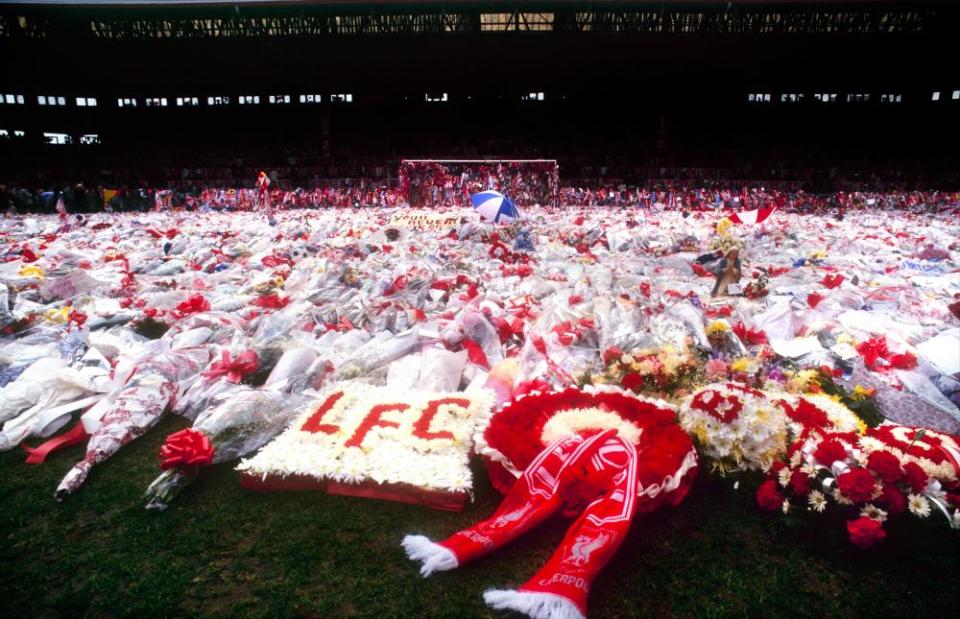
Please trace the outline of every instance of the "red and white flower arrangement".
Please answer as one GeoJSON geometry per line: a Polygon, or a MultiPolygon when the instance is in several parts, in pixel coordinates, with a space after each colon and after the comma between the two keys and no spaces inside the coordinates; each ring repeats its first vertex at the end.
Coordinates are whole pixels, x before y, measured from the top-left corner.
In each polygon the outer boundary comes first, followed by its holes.
{"type": "Polygon", "coordinates": [[[942,513],[951,528],[960,529],[960,438],[928,430],[890,424],[867,430],[865,434],[809,428],[789,447],[787,461],[777,462],[757,491],[757,501],[761,508],[770,511],[781,509],[786,513],[795,509],[824,513],[828,508],[845,510],[852,518],[846,523],[850,542],[862,548],[869,548],[886,538],[885,524],[889,518],[907,512],[918,518],[925,519],[935,512],[942,513]]]}
{"type": "Polygon", "coordinates": [[[317,482],[331,482],[397,490],[422,490],[464,498],[472,492],[472,477],[468,462],[475,425],[490,413],[494,396],[488,389],[449,394],[403,392],[360,384],[342,383],[310,403],[287,430],[250,459],[242,461],[238,468],[249,482],[271,482],[267,489],[310,488],[310,481],[330,491],[330,486],[317,482]]]}
{"type": "Polygon", "coordinates": [[[785,452],[788,441],[788,419],[783,408],[761,391],[730,382],[711,384],[697,391],[682,402],[680,409],[680,424],[695,440],[702,454],[711,459],[713,468],[722,474],[742,470],[768,470],[785,452]]]}
{"type": "Polygon", "coordinates": [[[492,416],[487,423],[479,426],[474,440],[476,452],[484,458],[493,485],[505,494],[521,474],[545,448],[560,438],[576,435],[589,436],[612,429],[636,446],[638,458],[639,495],[646,498],[640,508],[641,512],[654,509],[665,501],[675,505],[684,498],[697,470],[697,454],[690,438],[678,425],[675,408],[663,401],[643,397],[610,385],[597,385],[552,392],[534,392],[518,397],[492,416]]]}

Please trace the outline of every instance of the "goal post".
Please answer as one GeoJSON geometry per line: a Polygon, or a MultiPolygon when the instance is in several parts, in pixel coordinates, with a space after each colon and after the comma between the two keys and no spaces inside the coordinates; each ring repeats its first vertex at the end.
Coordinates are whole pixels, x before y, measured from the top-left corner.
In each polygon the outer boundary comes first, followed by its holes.
{"type": "Polygon", "coordinates": [[[440,207],[466,207],[471,205],[470,198],[473,194],[488,190],[496,190],[505,194],[519,206],[556,206],[559,196],[559,178],[557,161],[550,159],[446,159],[402,159],[398,176],[401,196],[406,203],[413,207],[435,208],[440,207]]]}

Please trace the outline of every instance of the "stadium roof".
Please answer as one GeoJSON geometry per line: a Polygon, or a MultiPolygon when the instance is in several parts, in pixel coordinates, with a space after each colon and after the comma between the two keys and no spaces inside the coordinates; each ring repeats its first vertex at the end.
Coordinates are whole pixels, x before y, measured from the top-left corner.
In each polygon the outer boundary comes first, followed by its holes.
{"type": "MultiPolygon", "coordinates": [[[[734,5],[779,4],[805,5],[872,4],[899,5],[922,4],[916,0],[588,0],[528,0],[524,1],[510,0],[297,0],[13,0],[11,1],[0,1],[0,5],[53,5],[76,6],[120,6],[137,5],[158,7],[184,5],[206,6],[221,5],[317,5],[321,6],[378,5],[423,5],[428,4],[488,6],[501,5],[508,7],[524,6],[524,4],[541,5],[588,4],[595,7],[607,5],[625,6],[634,5],[677,5],[688,4],[709,5],[713,4],[734,5]]],[[[950,0],[939,0],[946,3],[950,0]]]]}

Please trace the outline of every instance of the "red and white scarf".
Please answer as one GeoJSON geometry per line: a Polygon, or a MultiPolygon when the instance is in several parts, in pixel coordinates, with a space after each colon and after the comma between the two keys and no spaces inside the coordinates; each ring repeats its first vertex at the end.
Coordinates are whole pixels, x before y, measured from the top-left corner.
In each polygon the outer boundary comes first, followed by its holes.
{"type": "Polygon", "coordinates": [[[529,580],[517,590],[490,590],[483,595],[487,604],[496,609],[511,609],[536,618],[580,618],[586,615],[587,599],[591,583],[623,542],[637,508],[638,496],[637,454],[633,444],[616,435],[615,429],[586,438],[577,435],[556,441],[539,454],[513,486],[493,516],[438,543],[421,536],[406,536],[403,545],[410,559],[422,560],[421,573],[425,578],[435,571],[449,570],[496,550],[538,525],[563,508],[570,509],[586,504],[549,561],[529,580]]]}

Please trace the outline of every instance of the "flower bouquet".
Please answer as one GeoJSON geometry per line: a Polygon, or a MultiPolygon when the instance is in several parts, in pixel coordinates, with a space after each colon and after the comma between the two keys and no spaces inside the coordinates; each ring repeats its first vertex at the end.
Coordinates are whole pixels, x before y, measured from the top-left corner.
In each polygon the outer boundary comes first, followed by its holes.
{"type": "Polygon", "coordinates": [[[259,390],[246,387],[222,395],[200,414],[192,426],[168,436],[159,454],[162,473],[150,484],[145,493],[148,509],[166,509],[173,498],[195,479],[201,467],[239,458],[251,454],[269,441],[287,425],[296,409],[297,401],[280,391],[265,389],[259,390]]]}
{"type": "Polygon", "coordinates": [[[693,437],[702,454],[711,459],[713,469],[723,475],[733,471],[750,470],[767,470],[785,453],[788,442],[787,417],[784,410],[764,392],[734,383],[728,382],[708,385],[685,399],[680,408],[680,426],[693,437]]]}
{"type": "Polygon", "coordinates": [[[652,395],[656,397],[669,397],[679,392],[691,390],[703,377],[702,360],[689,348],[677,349],[670,345],[660,347],[639,349],[623,355],[617,348],[608,349],[604,355],[605,367],[603,371],[588,377],[589,384],[617,384],[634,393],[652,395]]]}
{"type": "Polygon", "coordinates": [[[761,273],[757,276],[744,287],[743,293],[747,298],[755,300],[767,296],[768,292],[768,275],[765,273],[761,273]]]}
{"type": "Polygon", "coordinates": [[[154,426],[168,409],[177,395],[179,383],[197,373],[208,356],[206,348],[166,353],[149,357],[139,362],[129,374],[119,392],[102,401],[84,416],[84,424],[91,435],[85,457],[69,471],[58,486],[55,495],[58,500],[62,500],[77,490],[85,481],[93,466],[109,458],[123,446],[141,436],[154,426]]]}

